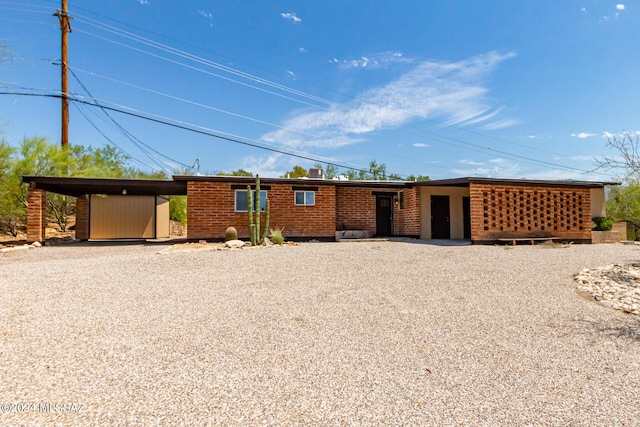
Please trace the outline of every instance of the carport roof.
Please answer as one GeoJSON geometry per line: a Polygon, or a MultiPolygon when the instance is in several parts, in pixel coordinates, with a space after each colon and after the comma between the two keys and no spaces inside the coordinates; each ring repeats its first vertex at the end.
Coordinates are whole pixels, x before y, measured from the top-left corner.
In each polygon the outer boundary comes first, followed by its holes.
{"type": "Polygon", "coordinates": [[[79,197],[89,194],[107,194],[112,195],[117,194],[138,195],[187,195],[187,183],[178,181],[168,180],[130,179],[96,178],[60,177],[28,176],[23,176],[22,181],[31,185],[31,188],[44,190],[51,192],[70,196],[79,197]]]}

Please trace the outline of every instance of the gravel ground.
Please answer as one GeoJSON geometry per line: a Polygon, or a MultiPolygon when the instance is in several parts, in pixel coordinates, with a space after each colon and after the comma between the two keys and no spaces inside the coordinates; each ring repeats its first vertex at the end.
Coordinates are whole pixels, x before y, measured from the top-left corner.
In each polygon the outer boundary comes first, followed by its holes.
{"type": "Polygon", "coordinates": [[[577,293],[573,276],[585,267],[640,261],[640,247],[623,245],[521,246],[440,246],[415,242],[373,241],[341,243],[311,243],[290,247],[206,252],[158,254],[165,246],[76,244],[9,253],[0,255],[0,404],[0,425],[188,426],[243,425],[640,425],[640,318],[604,306],[577,293]]]}

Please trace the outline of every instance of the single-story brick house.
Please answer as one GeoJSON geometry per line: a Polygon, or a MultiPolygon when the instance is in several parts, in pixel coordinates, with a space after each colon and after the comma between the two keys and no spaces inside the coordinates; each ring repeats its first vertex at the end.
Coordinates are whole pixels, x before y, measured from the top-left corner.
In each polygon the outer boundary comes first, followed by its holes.
{"type": "MultiPolygon", "coordinates": [[[[365,230],[376,236],[401,236],[428,239],[469,239],[474,243],[487,243],[503,239],[549,237],[578,242],[591,242],[591,218],[605,215],[605,186],[619,184],[611,182],[504,179],[468,177],[420,182],[378,181],[349,181],[314,179],[261,178],[261,199],[270,198],[270,226],[284,228],[286,238],[334,240],[337,230],[365,230]]],[[[76,214],[76,237],[80,239],[121,238],[152,238],[167,237],[168,228],[164,226],[168,210],[166,195],[187,195],[188,239],[223,239],[228,226],[236,227],[241,238],[248,238],[246,197],[247,185],[255,187],[255,179],[250,177],[222,176],[174,176],[172,180],[153,180],[62,178],[25,176],[22,181],[29,183],[27,232],[29,241],[44,241],[44,211],[46,191],[77,197],[76,214]],[[126,226],[134,221],[138,226],[126,226]]]]}

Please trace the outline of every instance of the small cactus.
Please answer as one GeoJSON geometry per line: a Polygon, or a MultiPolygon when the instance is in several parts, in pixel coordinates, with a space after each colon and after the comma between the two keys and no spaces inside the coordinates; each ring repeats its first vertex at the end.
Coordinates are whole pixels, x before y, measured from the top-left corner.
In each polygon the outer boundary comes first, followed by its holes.
{"type": "Polygon", "coordinates": [[[228,227],[226,230],[225,235],[225,241],[236,240],[238,239],[238,236],[236,228],[232,227],[228,227]]]}

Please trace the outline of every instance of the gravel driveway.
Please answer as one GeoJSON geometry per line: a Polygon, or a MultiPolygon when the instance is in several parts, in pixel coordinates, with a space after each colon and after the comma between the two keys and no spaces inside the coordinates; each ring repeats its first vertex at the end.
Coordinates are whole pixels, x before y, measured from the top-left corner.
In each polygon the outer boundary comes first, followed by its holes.
{"type": "Polygon", "coordinates": [[[0,425],[191,426],[252,425],[640,425],[640,318],[607,308],[576,293],[572,276],[582,269],[614,262],[640,262],[640,247],[623,245],[521,246],[440,246],[416,242],[373,241],[341,243],[308,243],[301,246],[207,252],[157,254],[167,246],[78,244],[7,253],[0,256],[0,403],[0,425]]]}

